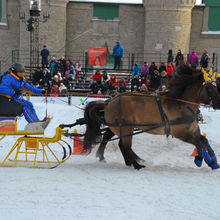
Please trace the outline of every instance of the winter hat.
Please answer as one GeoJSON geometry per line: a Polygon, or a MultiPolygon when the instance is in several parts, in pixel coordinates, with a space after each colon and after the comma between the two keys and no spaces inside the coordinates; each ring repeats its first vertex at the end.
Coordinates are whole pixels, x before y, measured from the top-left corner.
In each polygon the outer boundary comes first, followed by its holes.
{"type": "Polygon", "coordinates": [[[208,53],[208,49],[204,49],[204,53],[208,53]]]}

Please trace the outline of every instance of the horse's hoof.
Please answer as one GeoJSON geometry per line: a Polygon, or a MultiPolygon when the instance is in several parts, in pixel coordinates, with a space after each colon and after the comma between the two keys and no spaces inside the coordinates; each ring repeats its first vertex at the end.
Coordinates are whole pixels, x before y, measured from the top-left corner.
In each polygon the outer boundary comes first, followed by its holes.
{"type": "Polygon", "coordinates": [[[134,168],[138,170],[143,169],[141,168],[145,168],[145,166],[143,165],[138,165],[140,164],[134,166],[134,168]]]}
{"type": "Polygon", "coordinates": [[[99,162],[106,163],[106,162],[105,158],[101,158],[103,159],[99,159],[99,162]]]}

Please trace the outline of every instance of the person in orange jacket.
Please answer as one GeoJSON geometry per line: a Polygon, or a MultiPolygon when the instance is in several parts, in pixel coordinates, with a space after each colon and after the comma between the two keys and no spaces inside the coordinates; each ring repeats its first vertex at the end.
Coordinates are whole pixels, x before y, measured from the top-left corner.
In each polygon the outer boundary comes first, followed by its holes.
{"type": "Polygon", "coordinates": [[[117,89],[118,83],[117,84],[117,79],[115,75],[112,75],[109,81],[109,88],[110,92],[112,92],[117,89]]]}

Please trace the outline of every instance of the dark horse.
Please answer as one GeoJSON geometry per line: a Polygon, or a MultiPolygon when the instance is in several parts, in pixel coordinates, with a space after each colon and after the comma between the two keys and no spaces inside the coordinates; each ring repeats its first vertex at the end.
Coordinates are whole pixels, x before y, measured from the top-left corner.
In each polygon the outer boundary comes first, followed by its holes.
{"type": "MultiPolygon", "coordinates": [[[[112,136],[116,135],[120,138],[119,142],[119,146],[127,166],[133,165],[135,169],[139,169],[145,166],[138,164],[139,157],[131,150],[132,138],[134,128],[153,134],[164,135],[170,135],[183,141],[194,145],[198,151],[198,156],[195,157],[195,164],[200,167],[204,158],[206,163],[213,169],[219,168],[214,152],[208,143],[207,139],[201,134],[196,117],[200,105],[194,103],[212,104],[213,108],[220,109],[220,99],[217,90],[212,81],[204,83],[203,73],[198,70],[194,70],[186,65],[181,65],[177,70],[176,77],[172,78],[169,83],[168,92],[162,95],[126,93],[116,96],[108,101],[97,101],[89,103],[85,108],[84,117],[86,124],[86,131],[84,139],[84,149],[89,150],[99,141],[101,141],[101,125],[109,126],[109,130],[107,130],[106,141],[103,142],[105,145],[112,136]],[[145,108],[147,114],[142,114],[145,108]]],[[[102,153],[100,150],[98,153],[102,153]]]]}

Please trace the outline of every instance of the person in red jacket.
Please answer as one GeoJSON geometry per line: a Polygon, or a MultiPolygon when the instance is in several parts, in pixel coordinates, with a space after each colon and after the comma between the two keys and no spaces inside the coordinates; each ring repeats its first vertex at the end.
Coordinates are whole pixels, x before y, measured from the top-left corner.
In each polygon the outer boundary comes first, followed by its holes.
{"type": "Polygon", "coordinates": [[[166,70],[168,78],[169,80],[173,75],[174,70],[172,65],[171,62],[168,62],[167,69],[166,70]]]}
{"type": "Polygon", "coordinates": [[[93,74],[92,80],[97,82],[97,84],[101,85],[102,77],[102,75],[98,69],[94,75],[93,74]]]}

